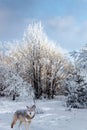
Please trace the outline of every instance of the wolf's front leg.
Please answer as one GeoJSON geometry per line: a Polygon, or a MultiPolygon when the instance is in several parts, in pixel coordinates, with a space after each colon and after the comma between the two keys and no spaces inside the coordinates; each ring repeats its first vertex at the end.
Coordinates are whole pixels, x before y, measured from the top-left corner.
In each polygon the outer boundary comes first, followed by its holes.
{"type": "Polygon", "coordinates": [[[28,130],[29,130],[29,123],[27,121],[25,124],[25,129],[28,130]]]}
{"type": "Polygon", "coordinates": [[[22,122],[20,120],[19,126],[19,130],[21,130],[21,126],[22,122]]]}
{"type": "Polygon", "coordinates": [[[28,129],[29,130],[29,122],[27,125],[28,129]]]}

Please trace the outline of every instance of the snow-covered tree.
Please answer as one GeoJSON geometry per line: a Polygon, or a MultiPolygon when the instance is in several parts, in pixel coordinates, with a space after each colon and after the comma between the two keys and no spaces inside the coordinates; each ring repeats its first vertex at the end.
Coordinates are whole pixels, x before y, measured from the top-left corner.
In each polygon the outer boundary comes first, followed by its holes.
{"type": "Polygon", "coordinates": [[[71,75],[71,78],[66,79],[69,81],[66,81],[66,86],[68,95],[67,102],[67,106],[75,107],[78,108],[82,108],[87,107],[87,65],[86,67],[87,61],[87,45],[85,45],[80,51],[76,52],[74,52],[70,53],[74,60],[72,61],[74,61],[75,69],[75,73],[73,73],[72,77],[71,75]]]}
{"type": "Polygon", "coordinates": [[[17,50],[13,51],[12,52],[11,58],[14,60],[12,61],[14,65],[13,65],[16,71],[23,79],[29,83],[31,83],[33,88],[34,88],[36,98],[38,98],[43,95],[47,95],[49,99],[50,98],[54,98],[53,97],[56,92],[57,85],[58,87],[61,81],[62,82],[70,72],[72,67],[69,66],[72,66],[68,59],[68,58],[65,57],[63,50],[59,47],[56,46],[55,43],[49,40],[44,32],[43,28],[41,24],[42,23],[35,23],[30,25],[29,25],[28,29],[25,32],[23,40],[16,49],[17,50]]]}

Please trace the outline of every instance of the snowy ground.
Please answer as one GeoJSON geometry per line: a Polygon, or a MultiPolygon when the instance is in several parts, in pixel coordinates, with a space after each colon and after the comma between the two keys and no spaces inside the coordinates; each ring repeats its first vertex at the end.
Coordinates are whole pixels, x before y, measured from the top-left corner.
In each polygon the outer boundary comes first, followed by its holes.
{"type": "MultiPolygon", "coordinates": [[[[60,100],[54,100],[40,101],[40,100],[36,102],[37,106],[38,107],[44,112],[40,114],[36,114],[36,115],[32,122],[30,126],[30,130],[87,130],[87,110],[85,109],[73,109],[70,111],[66,110],[66,109],[63,104],[64,104],[63,99],[62,101],[60,97],[60,100]]],[[[8,101],[1,99],[0,100],[0,130],[11,130],[10,125],[12,120],[13,114],[14,111],[21,108],[21,109],[26,107],[25,106],[29,104],[30,106],[30,102],[24,101],[26,102],[16,102],[8,101]]],[[[17,123],[14,127],[13,130],[19,130],[18,125],[18,121],[17,123]]],[[[25,130],[24,126],[22,124],[22,130],[25,130]]]]}

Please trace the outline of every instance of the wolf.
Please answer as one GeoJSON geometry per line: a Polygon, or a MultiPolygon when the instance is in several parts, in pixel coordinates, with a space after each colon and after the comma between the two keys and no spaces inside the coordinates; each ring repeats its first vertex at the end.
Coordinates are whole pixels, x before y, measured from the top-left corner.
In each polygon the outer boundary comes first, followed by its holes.
{"type": "Polygon", "coordinates": [[[30,107],[28,106],[26,106],[26,109],[22,110],[18,110],[14,113],[13,120],[11,124],[11,128],[13,128],[16,123],[17,119],[18,120],[20,121],[19,126],[20,130],[21,130],[21,127],[20,127],[22,123],[25,123],[25,126],[26,130],[29,130],[29,127],[27,127],[27,123],[28,125],[32,122],[31,121],[35,116],[35,110],[36,106],[34,105],[30,107]]]}

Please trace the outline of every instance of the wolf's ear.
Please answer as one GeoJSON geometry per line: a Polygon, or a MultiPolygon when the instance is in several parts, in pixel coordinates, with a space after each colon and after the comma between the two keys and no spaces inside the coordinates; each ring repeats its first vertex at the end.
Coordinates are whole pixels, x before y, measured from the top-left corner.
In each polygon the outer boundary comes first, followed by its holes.
{"type": "Polygon", "coordinates": [[[27,109],[30,109],[29,106],[26,106],[27,109]]]}
{"type": "Polygon", "coordinates": [[[32,111],[35,110],[36,106],[34,105],[30,107],[31,112],[32,111]]]}

